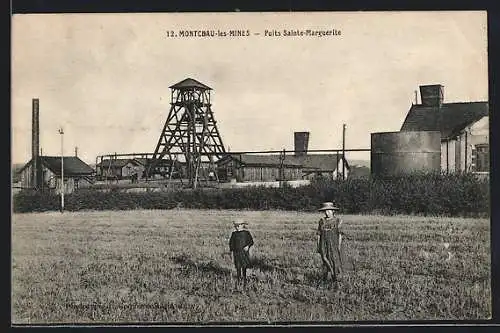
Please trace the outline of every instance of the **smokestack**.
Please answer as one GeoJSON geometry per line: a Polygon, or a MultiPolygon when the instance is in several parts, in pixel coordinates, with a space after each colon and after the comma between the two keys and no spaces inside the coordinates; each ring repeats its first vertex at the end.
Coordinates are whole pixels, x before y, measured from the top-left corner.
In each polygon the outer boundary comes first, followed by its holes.
{"type": "Polygon", "coordinates": [[[295,156],[304,156],[307,154],[309,137],[310,132],[294,132],[294,152],[295,156]]]}
{"type": "Polygon", "coordinates": [[[75,147],[75,157],[78,157],[78,147],[75,147]]]}
{"type": "Polygon", "coordinates": [[[39,98],[33,98],[32,101],[32,164],[33,162],[32,169],[32,187],[38,188],[38,184],[39,178],[38,180],[39,168],[39,149],[40,151],[39,142],[39,98]]]}
{"type": "Polygon", "coordinates": [[[444,96],[443,87],[442,85],[421,85],[420,88],[421,102],[423,106],[436,107],[441,107],[443,103],[444,96]]]}

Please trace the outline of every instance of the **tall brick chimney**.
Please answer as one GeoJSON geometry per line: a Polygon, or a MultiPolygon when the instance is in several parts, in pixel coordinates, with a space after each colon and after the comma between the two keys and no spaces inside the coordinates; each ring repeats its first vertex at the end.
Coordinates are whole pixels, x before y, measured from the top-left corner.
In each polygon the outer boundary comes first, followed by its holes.
{"type": "Polygon", "coordinates": [[[420,88],[421,102],[423,106],[437,107],[441,107],[443,103],[444,95],[443,91],[444,87],[441,85],[421,85],[420,88]]]}
{"type": "Polygon", "coordinates": [[[39,179],[40,175],[39,154],[40,149],[39,146],[39,98],[33,98],[32,101],[32,159],[31,182],[31,187],[35,188],[39,188],[39,184],[41,179],[39,179]]]}
{"type": "Polygon", "coordinates": [[[295,156],[304,156],[307,154],[309,138],[309,132],[294,132],[294,152],[295,156]]]}

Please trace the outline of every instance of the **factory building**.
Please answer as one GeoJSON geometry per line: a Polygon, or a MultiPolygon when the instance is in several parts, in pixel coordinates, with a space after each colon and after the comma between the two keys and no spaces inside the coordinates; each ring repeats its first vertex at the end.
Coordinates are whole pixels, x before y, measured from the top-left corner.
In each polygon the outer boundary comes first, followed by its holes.
{"type": "Polygon", "coordinates": [[[487,101],[474,102],[444,103],[444,90],[442,85],[420,85],[421,103],[412,105],[401,128],[401,132],[436,131],[440,133],[441,156],[440,161],[441,170],[447,172],[489,172],[489,110],[487,101]]]}
{"type": "Polygon", "coordinates": [[[219,181],[229,181],[234,178],[237,182],[254,181],[264,181],[312,179],[316,177],[324,177],[330,179],[336,179],[341,176],[343,171],[347,179],[350,167],[341,154],[309,154],[308,151],[309,132],[294,132],[294,154],[276,155],[232,154],[228,154],[217,162],[217,170],[219,181]]]}
{"type": "Polygon", "coordinates": [[[138,161],[134,159],[106,159],[99,162],[96,166],[96,174],[99,179],[105,178],[112,179],[129,179],[135,177],[140,177],[137,175],[142,175],[145,166],[138,161]]]}
{"type": "MultiPolygon", "coordinates": [[[[35,98],[32,101],[32,158],[18,172],[22,189],[30,189],[51,192],[60,190],[62,172],[61,165],[61,156],[41,156],[40,151],[39,128],[39,99],[35,98]]],[[[63,160],[64,170],[64,193],[71,193],[77,189],[91,185],[93,181],[94,170],[77,156],[75,150],[75,156],[64,156],[63,160]]]]}
{"type": "MultiPolygon", "coordinates": [[[[107,158],[102,160],[96,164],[96,175],[99,180],[123,180],[128,179],[134,181],[144,178],[147,165],[152,159],[136,157],[132,158],[117,158],[112,155],[107,158]]],[[[167,159],[162,159],[157,162],[157,176],[177,178],[181,177],[185,172],[185,167],[184,163],[167,159]]]]}
{"type": "MultiPolygon", "coordinates": [[[[186,163],[171,159],[164,158],[156,161],[156,169],[158,174],[156,176],[160,176],[166,178],[170,178],[177,179],[182,177],[186,175],[186,163]]],[[[148,158],[133,158],[141,165],[142,173],[139,174],[139,178],[144,178],[148,163],[152,163],[152,160],[148,158]]],[[[154,180],[155,176],[154,175],[150,177],[154,180]]]]}
{"type": "Polygon", "coordinates": [[[288,180],[302,179],[302,166],[292,161],[287,156],[281,164],[279,155],[262,155],[240,154],[234,155],[227,155],[217,162],[217,170],[219,181],[229,181],[235,178],[237,182],[252,181],[265,181],[288,180]],[[283,171],[283,176],[280,175],[283,171]]]}
{"type": "MultiPolygon", "coordinates": [[[[35,164],[33,158],[19,171],[20,175],[22,188],[27,189],[37,189],[42,191],[55,192],[59,192],[61,181],[61,157],[53,156],[38,156],[35,164]],[[39,176],[36,183],[33,182],[32,176],[36,164],[39,168],[39,176]]],[[[65,193],[71,193],[78,189],[90,186],[93,182],[93,177],[94,171],[91,167],[76,156],[65,156],[63,161],[64,167],[64,189],[65,193]]]]}

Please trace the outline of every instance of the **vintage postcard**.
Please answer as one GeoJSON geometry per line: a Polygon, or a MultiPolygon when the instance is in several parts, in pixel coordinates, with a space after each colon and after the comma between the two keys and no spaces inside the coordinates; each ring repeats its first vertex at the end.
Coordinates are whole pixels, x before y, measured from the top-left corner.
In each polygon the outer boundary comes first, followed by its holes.
{"type": "Polygon", "coordinates": [[[419,12],[146,13],[112,14],[25,14],[12,16],[12,304],[12,324],[97,325],[104,323],[167,324],[252,324],[339,323],[350,321],[468,320],[491,319],[490,192],[487,16],[485,11],[419,12]]]}

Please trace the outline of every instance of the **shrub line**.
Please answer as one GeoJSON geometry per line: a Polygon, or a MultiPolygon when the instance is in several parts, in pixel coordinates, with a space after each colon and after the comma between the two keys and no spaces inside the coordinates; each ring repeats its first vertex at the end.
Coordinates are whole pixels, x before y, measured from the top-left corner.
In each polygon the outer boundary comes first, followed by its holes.
{"type": "MultiPolygon", "coordinates": [[[[310,185],[294,188],[287,186],[279,188],[252,187],[237,189],[211,189],[181,190],[154,192],[131,193],[117,189],[107,192],[98,191],[90,189],[81,189],[65,196],[65,209],[69,211],[96,210],[171,209],[175,208],[208,209],[240,209],[265,210],[315,211],[319,203],[326,201],[334,201],[341,207],[344,214],[408,215],[439,216],[484,217],[489,216],[490,207],[489,194],[489,181],[470,174],[416,174],[384,179],[349,179],[345,181],[318,179],[312,181],[310,185]]],[[[13,196],[13,209],[15,213],[53,211],[59,210],[59,197],[55,194],[20,192],[13,196]]]]}

